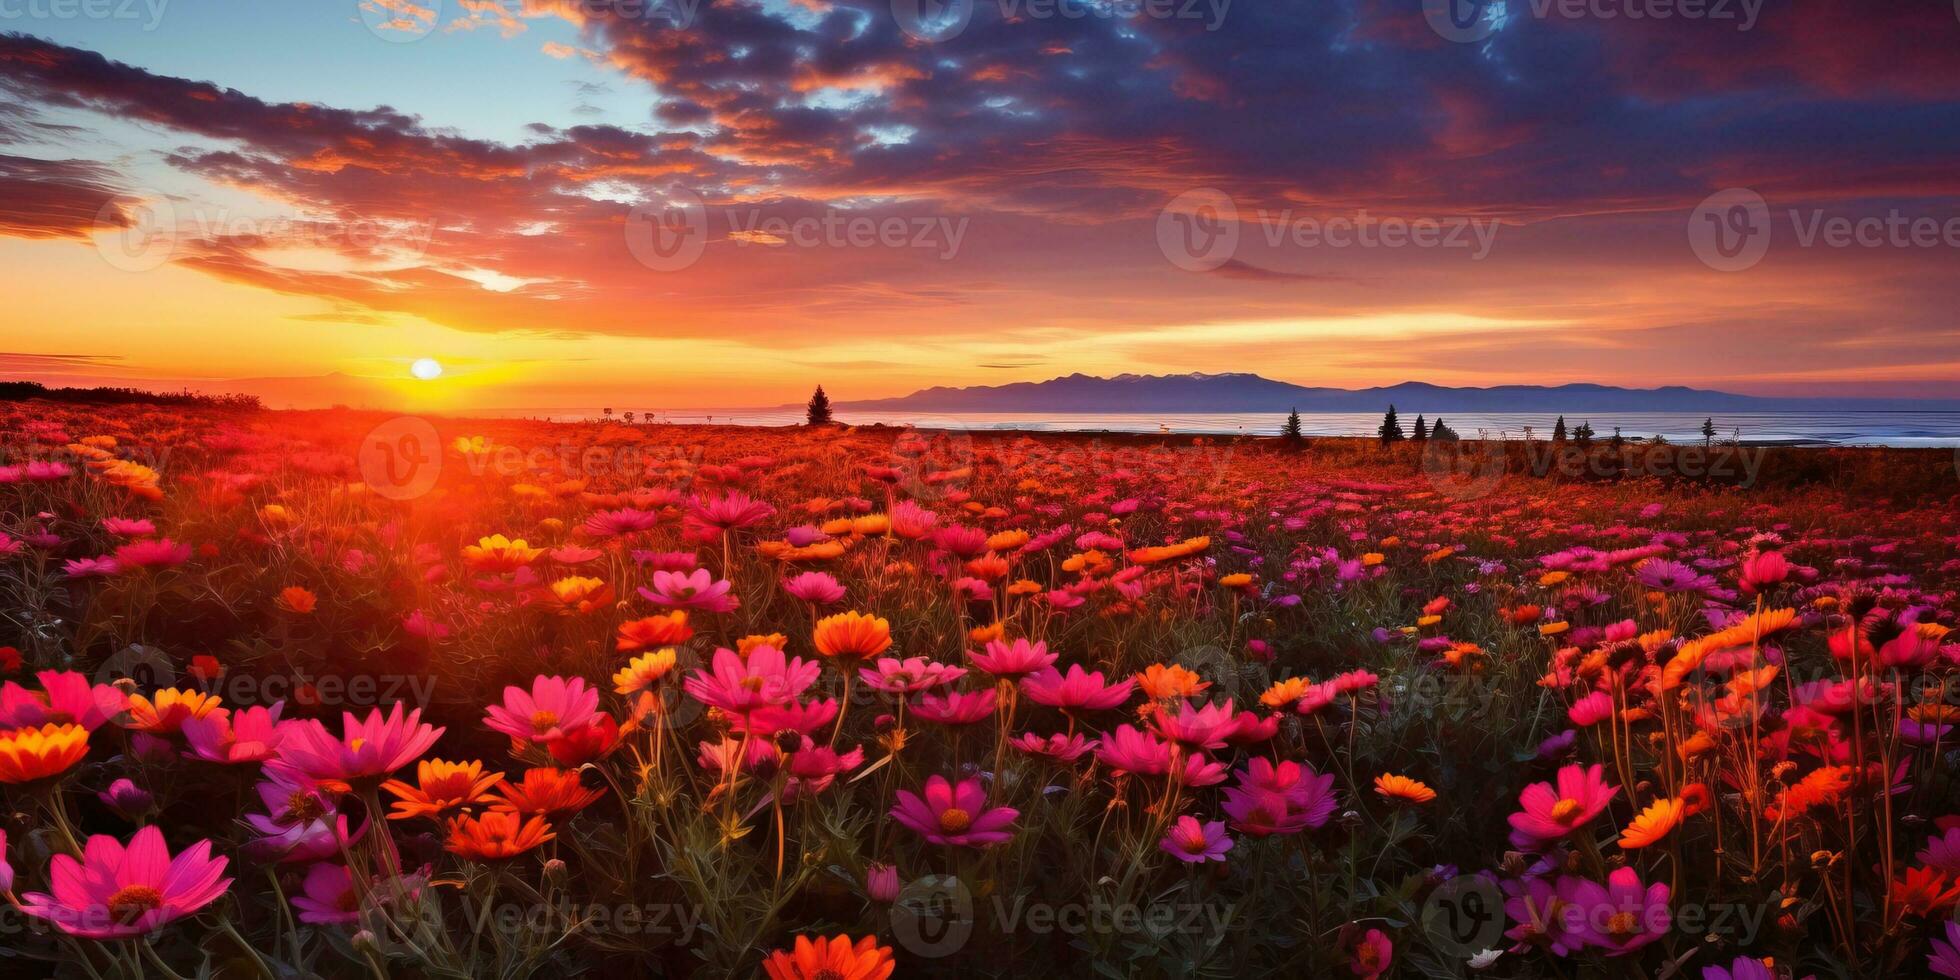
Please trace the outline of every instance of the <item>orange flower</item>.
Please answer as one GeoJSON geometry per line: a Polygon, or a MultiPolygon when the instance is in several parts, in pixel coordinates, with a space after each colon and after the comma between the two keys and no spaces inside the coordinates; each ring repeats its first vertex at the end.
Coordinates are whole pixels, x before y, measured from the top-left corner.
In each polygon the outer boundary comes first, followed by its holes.
{"type": "Polygon", "coordinates": [[[613,600],[613,591],[606,582],[598,578],[579,576],[571,576],[551,582],[550,592],[564,613],[588,614],[608,606],[613,600]]]}
{"type": "Polygon", "coordinates": [[[892,645],[888,620],[880,617],[850,611],[823,618],[816,624],[813,642],[818,652],[827,657],[869,658],[879,655],[892,645]]]}
{"type": "Polygon", "coordinates": [[[503,798],[491,804],[494,811],[542,816],[559,819],[584,809],[603,795],[601,790],[583,787],[577,770],[563,770],[547,767],[529,768],[518,783],[504,782],[495,789],[503,798]]]}
{"type": "Polygon", "coordinates": [[[765,646],[773,647],[779,651],[785,650],[788,642],[787,635],[780,633],[752,634],[741,638],[737,640],[736,648],[739,655],[746,660],[758,647],[765,646]]]}
{"type": "Polygon", "coordinates": [[[1404,776],[1393,774],[1381,774],[1374,781],[1375,791],[1389,801],[1401,801],[1421,805],[1434,800],[1437,794],[1424,783],[1404,776]]]}
{"type": "Polygon", "coordinates": [[[1194,672],[1180,665],[1152,664],[1136,676],[1139,685],[1150,700],[1162,700],[1193,697],[1205,690],[1211,685],[1194,672]]]}
{"type": "Polygon", "coordinates": [[[215,715],[222,718],[229,714],[220,705],[219,696],[196,691],[168,688],[155,692],[154,699],[141,694],[131,694],[127,703],[129,718],[123,723],[126,728],[158,735],[176,734],[185,720],[215,715]]]}
{"type": "Polygon", "coordinates": [[[421,816],[438,816],[449,810],[481,802],[490,788],[505,779],[502,773],[483,773],[483,762],[475,761],[457,763],[438,760],[424,760],[417,763],[417,787],[398,779],[390,779],[380,787],[399,798],[389,819],[401,820],[421,816]]]}
{"type": "Polygon", "coordinates": [[[1363,554],[1360,559],[1361,562],[1364,567],[1372,567],[1382,564],[1385,560],[1385,555],[1378,552],[1369,552],[1363,554]]]}
{"type": "Polygon", "coordinates": [[[889,533],[891,524],[889,516],[882,514],[870,514],[847,521],[846,524],[850,533],[866,537],[879,537],[889,533]]]}
{"type": "Polygon", "coordinates": [[[1254,579],[1250,573],[1234,573],[1223,576],[1218,579],[1218,586],[1229,589],[1241,589],[1252,586],[1254,579]]]}
{"type": "Polygon", "coordinates": [[[968,636],[969,642],[980,645],[993,641],[1000,640],[1004,635],[1004,623],[997,622],[984,626],[977,626],[969,630],[968,636]]]}
{"type": "Polygon", "coordinates": [[[876,936],[868,935],[854,943],[846,933],[826,939],[797,936],[792,950],[775,950],[764,960],[763,965],[768,980],[886,980],[893,972],[895,964],[891,948],[878,946],[876,936]]]}
{"type": "Polygon", "coordinates": [[[1207,536],[1198,536],[1172,545],[1149,547],[1129,551],[1127,557],[1133,564],[1147,565],[1189,557],[1209,549],[1212,540],[1207,536]]]}
{"type": "Polygon", "coordinates": [[[1313,683],[1306,677],[1290,677],[1273,683],[1260,697],[1260,703],[1266,707],[1274,709],[1290,708],[1306,695],[1313,683]]]}
{"type": "Polygon", "coordinates": [[[543,549],[529,547],[524,539],[512,540],[501,534],[479,538],[477,545],[463,547],[462,556],[469,567],[479,572],[496,573],[509,572],[529,564],[545,553],[543,549]]]}
{"type": "Polygon", "coordinates": [[[1031,538],[1027,530],[1013,529],[994,534],[986,540],[986,547],[990,552],[1003,553],[1018,549],[1025,545],[1031,538]]]}
{"type": "Polygon", "coordinates": [[[508,859],[529,851],[556,837],[548,823],[541,815],[524,822],[518,814],[503,812],[488,812],[479,817],[457,816],[448,822],[448,838],[445,849],[467,859],[487,861],[508,859]]]}
{"type": "Polygon", "coordinates": [[[1618,845],[1623,849],[1633,849],[1649,846],[1661,840],[1680,824],[1686,815],[1687,805],[1684,800],[1677,798],[1658,799],[1641,811],[1621,834],[1618,845]]]}
{"type": "Polygon", "coordinates": [[[652,647],[670,647],[679,645],[692,637],[693,633],[687,622],[687,611],[675,610],[669,613],[659,614],[623,623],[619,626],[616,650],[620,652],[632,652],[652,647]]]}
{"type": "Polygon", "coordinates": [[[1547,637],[1559,635],[1570,629],[1570,623],[1565,621],[1555,621],[1539,625],[1540,634],[1547,637]]]}
{"type": "Polygon", "coordinates": [[[989,553],[965,562],[965,569],[971,575],[985,581],[995,581],[1004,579],[1010,570],[1009,562],[997,554],[989,553]]]}
{"type": "Polygon", "coordinates": [[[316,609],[317,597],[313,592],[298,586],[289,586],[282,589],[276,602],[278,607],[292,613],[303,615],[311,614],[316,609]]]}
{"type": "Polygon", "coordinates": [[[87,753],[89,731],[79,724],[48,724],[38,728],[30,727],[19,728],[0,736],[0,783],[14,784],[31,782],[60,775],[76,765],[87,753]]]}
{"type": "Polygon", "coordinates": [[[1557,586],[1570,578],[1570,573],[1563,570],[1553,570],[1545,573],[1539,577],[1538,584],[1545,587],[1557,586]]]}
{"type": "Polygon", "coordinates": [[[671,673],[675,665],[677,653],[674,648],[668,647],[633,658],[626,667],[616,672],[612,677],[616,693],[628,695],[651,689],[671,673]]]}

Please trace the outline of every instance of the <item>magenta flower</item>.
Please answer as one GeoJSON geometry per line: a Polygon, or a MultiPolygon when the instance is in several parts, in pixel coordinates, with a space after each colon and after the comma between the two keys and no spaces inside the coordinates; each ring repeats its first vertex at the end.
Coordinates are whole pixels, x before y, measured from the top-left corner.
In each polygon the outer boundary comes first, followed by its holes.
{"type": "Polygon", "coordinates": [[[349,712],[343,712],[343,737],[333,737],[319,720],[302,720],[287,729],[271,767],[289,770],[312,782],[376,782],[417,759],[431,748],[446,729],[420,723],[420,708],[404,712],[404,706],[398,701],[386,716],[377,707],[362,721],[349,712]]]}
{"type": "Polygon", "coordinates": [[[1932,972],[1944,977],[1960,979],[1960,923],[1949,920],[1944,923],[1944,939],[1934,938],[1928,957],[1928,965],[1932,972]]]}
{"type": "Polygon", "coordinates": [[[921,696],[913,706],[913,713],[921,720],[948,725],[971,724],[992,716],[996,705],[996,694],[991,688],[978,692],[947,691],[943,694],[926,694],[921,696]]]}
{"type": "Polygon", "coordinates": [[[360,917],[360,902],[352,875],[345,866],[335,863],[321,862],[310,866],[303,883],[303,893],[292,896],[291,902],[301,922],[319,925],[352,923],[360,917]]]}
{"type": "Polygon", "coordinates": [[[1126,724],[1104,734],[1096,750],[1098,759],[1116,774],[1159,775],[1167,773],[1171,763],[1171,745],[1153,735],[1126,724]]]}
{"type": "Polygon", "coordinates": [[[1106,710],[1119,706],[1131,696],[1135,680],[1131,678],[1109,685],[1101,672],[1087,672],[1079,665],[1070,665],[1066,676],[1052,666],[1020,679],[1021,690],[1033,701],[1065,711],[1106,710]]]}
{"type": "Polygon", "coordinates": [[[777,511],[773,506],[755,499],[740,491],[733,491],[721,498],[695,498],[686,514],[686,523],[692,529],[722,533],[754,525],[774,515],[777,511]]]}
{"type": "Polygon", "coordinates": [[[783,582],[784,589],[793,597],[816,606],[830,605],[840,601],[846,596],[846,589],[833,577],[827,573],[813,571],[800,574],[783,582]]]}
{"type": "Polygon", "coordinates": [[[1182,861],[1189,863],[1201,863],[1209,861],[1225,862],[1225,853],[1232,849],[1234,842],[1226,833],[1224,821],[1201,822],[1194,817],[1183,814],[1167,832],[1160,842],[1161,849],[1182,861]]]}
{"type": "Polygon", "coordinates": [[[1529,850],[1563,838],[1581,829],[1599,815],[1617,794],[1619,788],[1610,786],[1603,780],[1603,766],[1595,765],[1587,769],[1577,765],[1567,765],[1558,772],[1555,786],[1551,783],[1533,783],[1520,792],[1521,811],[1509,815],[1514,846],[1529,850]]]}
{"type": "Polygon", "coordinates": [[[32,692],[11,681],[0,684],[0,728],[40,727],[47,724],[78,724],[92,731],[125,710],[127,697],[112,685],[94,684],[83,674],[72,671],[42,671],[35,675],[42,688],[41,692],[32,692]]]}
{"type": "Polygon", "coordinates": [[[885,657],[879,659],[870,667],[860,669],[859,676],[869,686],[886,694],[899,695],[915,693],[957,681],[967,673],[965,668],[947,665],[919,657],[900,659],[885,657]]]}
{"type": "Polygon", "coordinates": [[[1060,765],[1072,764],[1097,746],[1098,742],[1079,734],[1067,734],[1059,733],[1044,737],[1033,733],[1024,733],[1013,740],[1010,744],[1019,751],[1033,757],[1045,759],[1060,765]]]}
{"type": "Polygon", "coordinates": [[[514,739],[548,745],[597,722],[598,691],[581,678],[537,675],[528,693],[515,685],[504,688],[502,705],[491,705],[486,708],[486,726],[514,739]]]}
{"type": "MultiPolygon", "coordinates": [[[[1736,958],[1729,967],[1707,966],[1702,968],[1702,980],[1779,980],[1776,972],[1761,960],[1746,956],[1736,958]]],[[[1950,934],[1960,933],[1960,927],[1949,921],[1947,925],[1950,934]]],[[[1956,961],[1956,972],[1942,974],[1951,977],[1960,977],[1960,961],[1956,961]]],[[[1938,966],[1934,965],[1935,972],[1941,972],[1938,966]]],[[[1934,940],[1936,948],[1940,942],[1934,940]]]]}
{"type": "Polygon", "coordinates": [[[1788,578],[1791,572],[1790,562],[1779,551],[1756,552],[1742,561],[1738,584],[1743,592],[1753,595],[1768,587],[1782,582],[1788,578]]]}
{"type": "Polygon", "coordinates": [[[333,798],[315,786],[274,771],[255,787],[267,812],[244,814],[245,823],[257,836],[247,849],[261,861],[299,863],[337,856],[343,847],[360,839],[371,824],[365,823],[360,831],[350,832],[347,815],[339,813],[333,798]]]}
{"type": "Polygon", "coordinates": [[[586,519],[582,526],[586,534],[595,538],[608,538],[621,537],[652,529],[660,523],[659,512],[626,508],[622,509],[595,512],[586,519]]]}
{"type": "Polygon", "coordinates": [[[1180,700],[1155,713],[1152,720],[1158,734],[1166,739],[1192,749],[1213,750],[1225,747],[1227,736],[1237,730],[1238,723],[1230,700],[1208,703],[1202,708],[1196,708],[1187,700],[1180,700]]]}
{"type": "Polygon", "coordinates": [[[799,658],[789,659],[773,646],[763,645],[754,648],[746,660],[734,650],[721,648],[716,651],[709,671],[694,671],[684,681],[684,690],[696,700],[734,715],[746,715],[761,707],[786,705],[802,694],[817,678],[822,665],[799,658]]]}
{"type": "Polygon", "coordinates": [[[784,705],[763,705],[747,715],[730,715],[729,720],[731,730],[765,737],[788,731],[798,732],[807,736],[831,725],[840,712],[840,702],[833,698],[806,702],[793,701],[784,705]]]}
{"type": "Polygon", "coordinates": [[[55,854],[49,871],[52,894],[32,892],[21,897],[22,911],[50,922],[69,935],[98,939],[126,939],[147,935],[180,918],[196,913],[224,893],[233,880],[222,876],[229,860],[211,856],[211,842],[202,840],[174,857],[169,853],[160,830],[153,825],[137,831],[127,846],[109,835],[90,836],[81,862],[66,854],[55,854]]]}
{"type": "Polygon", "coordinates": [[[1530,877],[1519,880],[1501,882],[1506,897],[1504,910],[1515,925],[1504,934],[1515,942],[1513,952],[1523,952],[1533,947],[1545,949],[1563,958],[1584,947],[1584,940],[1571,929],[1572,923],[1566,912],[1567,900],[1560,892],[1570,892],[1572,879],[1567,879],[1556,884],[1545,877],[1530,877]]]}
{"type": "Polygon", "coordinates": [[[1008,840],[1012,835],[1011,825],[1018,816],[1018,810],[1006,807],[987,809],[985,794],[977,777],[964,780],[955,787],[944,777],[935,774],[928,779],[923,797],[906,790],[898,791],[896,804],[889,813],[893,818],[936,845],[982,847],[1008,840]]]}
{"type": "Polygon", "coordinates": [[[1572,917],[1571,931],[1590,945],[1604,950],[1608,956],[1626,955],[1663,936],[1672,924],[1668,905],[1670,890],[1666,884],[1658,882],[1643,888],[1637,871],[1629,866],[1613,871],[1606,886],[1584,879],[1575,879],[1566,913],[1572,917]]]}
{"type": "Polygon", "coordinates": [[[1387,935],[1378,929],[1370,928],[1351,950],[1350,970],[1363,980],[1376,980],[1390,968],[1393,956],[1393,945],[1387,935]]]}
{"type": "Polygon", "coordinates": [[[1242,747],[1258,744],[1269,740],[1276,736],[1279,729],[1280,719],[1277,715],[1261,716],[1251,711],[1238,711],[1231,729],[1224,735],[1229,744],[1242,747]]]}
{"type": "Polygon", "coordinates": [[[156,533],[157,529],[154,523],[147,518],[131,519],[116,517],[107,517],[102,520],[102,527],[107,533],[121,537],[144,537],[156,533]]]}
{"type": "Polygon", "coordinates": [[[650,602],[663,607],[699,609],[709,612],[722,613],[730,612],[739,607],[739,599],[732,594],[732,581],[716,580],[711,572],[705,569],[698,568],[686,573],[658,570],[652,573],[651,587],[639,587],[637,592],[650,602]]]}
{"type": "Polygon", "coordinates": [[[1257,836],[1285,835],[1323,826],[1331,816],[1336,804],[1333,774],[1319,775],[1312,768],[1288,761],[1275,764],[1263,757],[1251,759],[1250,766],[1237,772],[1237,785],[1224,790],[1225,800],[1222,805],[1234,829],[1257,836]]]}
{"type": "Polygon", "coordinates": [[[0,893],[11,893],[13,888],[15,872],[6,855],[7,843],[7,836],[4,829],[0,829],[0,893]]]}
{"type": "Polygon", "coordinates": [[[976,667],[996,677],[1017,679],[1051,667],[1057,661],[1057,655],[1048,651],[1044,642],[1016,638],[1011,644],[996,640],[988,642],[983,653],[969,654],[970,659],[976,667]]]}
{"type": "Polygon", "coordinates": [[[189,560],[192,550],[189,545],[179,544],[168,538],[134,540],[116,548],[113,555],[118,567],[125,570],[181,566],[189,560]]]}
{"type": "Polygon", "coordinates": [[[230,764],[262,762],[274,756],[290,723],[281,723],[279,717],[285,702],[280,700],[269,707],[254,707],[226,713],[214,711],[204,716],[186,718],[180,727],[190,749],[187,754],[209,761],[230,764]]]}

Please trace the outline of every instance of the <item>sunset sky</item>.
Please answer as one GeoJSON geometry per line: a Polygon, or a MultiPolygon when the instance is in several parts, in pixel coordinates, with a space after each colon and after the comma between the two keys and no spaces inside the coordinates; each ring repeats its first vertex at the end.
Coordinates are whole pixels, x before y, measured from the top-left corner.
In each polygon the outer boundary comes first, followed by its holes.
{"type": "Polygon", "coordinates": [[[1678,383],[1752,393],[1960,397],[1960,18],[1945,0],[1873,4],[1764,2],[1753,20],[1540,15],[1524,0],[1490,10],[1474,41],[1447,39],[1415,0],[1180,0],[1124,15],[1078,3],[1063,17],[1038,0],[980,0],[935,42],[906,30],[917,0],[583,0],[318,0],[248,3],[141,0],[108,17],[9,14],[0,32],[0,259],[10,286],[0,324],[0,378],[255,390],[272,403],[391,402],[459,409],[754,407],[799,400],[820,381],[840,400],[1079,373],[1249,371],[1304,384],[1678,383]],[[1759,262],[1726,272],[1700,259],[1689,234],[1696,206],[1724,188],[1748,188],[1767,202],[1772,236],[1759,262]],[[1195,269],[1165,244],[1165,207],[1200,188],[1233,204],[1237,247],[1195,269]],[[1363,218],[1483,230],[1487,248],[1302,242],[1297,227],[1363,218]],[[1888,217],[1952,231],[1932,241],[1803,242],[1807,226],[1888,217]],[[692,236],[699,256],[678,264],[635,244],[671,228],[692,236]],[[441,361],[440,379],[413,378],[416,358],[441,361]]]}

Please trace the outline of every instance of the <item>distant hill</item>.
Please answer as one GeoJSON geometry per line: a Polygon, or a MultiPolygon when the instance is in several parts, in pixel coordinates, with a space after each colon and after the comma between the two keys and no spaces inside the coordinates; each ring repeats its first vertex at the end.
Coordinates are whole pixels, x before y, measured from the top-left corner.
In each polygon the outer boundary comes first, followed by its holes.
{"type": "Polygon", "coordinates": [[[930,387],[902,397],[838,402],[838,409],[869,411],[1117,413],[1287,412],[1379,412],[1392,403],[1400,413],[1675,411],[1697,412],[1909,410],[1960,410],[1960,400],[1760,397],[1679,386],[1640,389],[1581,383],[1554,386],[1522,385],[1454,388],[1419,382],[1361,389],[1299,386],[1249,373],[1091,376],[1078,373],[1045,381],[969,387],[930,387]]]}

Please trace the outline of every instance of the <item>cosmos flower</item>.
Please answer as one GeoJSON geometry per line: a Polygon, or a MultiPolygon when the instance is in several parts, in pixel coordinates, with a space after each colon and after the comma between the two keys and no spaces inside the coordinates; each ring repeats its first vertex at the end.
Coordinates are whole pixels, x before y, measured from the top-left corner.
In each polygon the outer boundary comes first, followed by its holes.
{"type": "Polygon", "coordinates": [[[448,823],[445,850],[467,859],[482,862],[500,861],[519,856],[555,838],[548,822],[541,816],[532,816],[527,820],[515,813],[492,811],[476,817],[462,815],[451,818],[448,823]]]}
{"type": "Polygon", "coordinates": [[[1635,816],[1620,836],[1619,845],[1622,849],[1635,849],[1649,846],[1665,838],[1685,817],[1687,808],[1686,803],[1678,798],[1662,798],[1654,801],[1635,816]]]}
{"type": "Polygon", "coordinates": [[[481,761],[449,762],[438,760],[418,760],[416,785],[392,779],[382,783],[381,788],[398,798],[388,819],[400,820],[423,816],[438,817],[451,810],[479,803],[485,800],[490,789],[504,780],[504,774],[496,772],[485,773],[481,761]]]}
{"type": "Polygon", "coordinates": [[[1568,764],[1557,773],[1556,783],[1533,783],[1520,792],[1521,810],[1510,815],[1509,821],[1513,829],[1512,839],[1515,845],[1525,849],[1532,849],[1563,838],[1587,825],[1602,812],[1619,790],[1605,783],[1602,765],[1587,768],[1568,764]]]}
{"type": "Polygon", "coordinates": [[[966,669],[936,662],[922,657],[914,657],[901,660],[887,657],[879,659],[870,667],[860,669],[859,676],[868,686],[884,693],[898,695],[915,693],[955,682],[967,673],[966,669]]]}
{"type": "Polygon", "coordinates": [[[1080,664],[1072,664],[1065,675],[1052,666],[1022,678],[1020,684],[1022,691],[1030,700],[1068,712],[1106,710],[1117,707],[1127,701],[1133,690],[1135,681],[1128,679],[1112,684],[1106,683],[1103,673],[1085,671],[1080,664]]]}
{"type": "Polygon", "coordinates": [[[733,714],[745,715],[765,706],[782,706],[800,696],[816,679],[821,665],[798,658],[788,659],[775,646],[765,645],[756,648],[747,658],[728,648],[717,648],[708,671],[693,671],[684,681],[684,688],[688,694],[704,704],[733,714]]]}
{"type": "Polygon", "coordinates": [[[889,813],[893,818],[935,845],[983,847],[1007,840],[1013,836],[1012,823],[1020,815],[1017,809],[1005,807],[987,809],[985,793],[978,778],[968,778],[955,785],[942,776],[934,775],[928,779],[923,796],[904,790],[898,791],[896,804],[889,813]]]}
{"type": "Polygon", "coordinates": [[[1578,879],[1569,898],[1567,912],[1573,919],[1572,932],[1612,957],[1627,955],[1664,936],[1673,922],[1668,905],[1670,894],[1669,885],[1659,882],[1643,888],[1638,872],[1630,867],[1621,867],[1612,872],[1605,886],[1586,879],[1578,879]]]}
{"type": "Polygon", "coordinates": [[[21,911],[48,921],[67,934],[95,939],[127,939],[147,935],[210,904],[227,890],[233,879],[222,877],[229,859],[211,856],[211,841],[200,841],[174,856],[169,853],[160,830],[155,825],[139,829],[126,846],[110,835],[90,836],[81,861],[67,854],[55,854],[49,871],[52,893],[30,892],[21,897],[21,911]]]}
{"type": "Polygon", "coordinates": [[[998,678],[1017,679],[1050,668],[1057,661],[1057,654],[1050,652],[1044,642],[1017,638],[1010,643],[996,640],[987,643],[982,653],[969,653],[969,658],[976,667],[998,678]]]}
{"type": "Polygon", "coordinates": [[[528,768],[519,780],[501,782],[494,789],[501,798],[492,803],[493,810],[546,817],[554,821],[559,821],[582,810],[603,796],[603,790],[583,787],[578,771],[544,767],[528,768]]]}
{"type": "Polygon", "coordinates": [[[698,609],[713,613],[728,613],[739,607],[739,599],[732,594],[733,583],[727,580],[718,580],[706,569],[695,569],[690,572],[658,571],[652,572],[651,585],[638,588],[639,595],[656,605],[673,608],[698,609]]]}
{"type": "Polygon", "coordinates": [[[799,574],[783,581],[784,590],[791,596],[815,606],[833,605],[845,598],[846,590],[835,578],[827,573],[811,571],[799,574]]]}
{"type": "Polygon", "coordinates": [[[892,646],[889,622],[884,618],[852,611],[848,611],[823,618],[816,623],[813,634],[813,644],[816,650],[825,657],[841,657],[861,659],[879,656],[892,646]]]}
{"type": "Polygon", "coordinates": [[[491,705],[486,708],[485,726],[519,740],[537,743],[549,743],[596,722],[599,693],[582,678],[539,675],[534,678],[530,691],[512,685],[504,688],[502,705],[491,705]]]}
{"type": "Polygon", "coordinates": [[[192,755],[209,761],[230,764],[262,762],[275,755],[285,731],[279,717],[286,703],[280,700],[269,708],[256,706],[227,714],[222,711],[208,712],[204,715],[187,717],[181,722],[181,731],[192,755]]]}
{"type": "Polygon", "coordinates": [[[1377,794],[1390,801],[1398,801],[1416,804],[1425,804],[1434,800],[1436,796],[1434,790],[1421,782],[1404,776],[1392,774],[1383,774],[1376,777],[1374,787],[1377,794]]]}
{"type": "Polygon", "coordinates": [[[344,865],[324,861],[311,865],[303,881],[301,893],[292,896],[291,903],[300,921],[317,925],[347,924],[360,919],[361,903],[353,876],[344,865]]]}
{"type": "Polygon", "coordinates": [[[683,609],[624,622],[618,628],[615,650],[624,653],[633,652],[650,648],[675,647],[685,642],[694,635],[688,624],[688,613],[683,609]]]}
{"type": "Polygon", "coordinates": [[[420,722],[421,709],[405,710],[398,701],[386,715],[377,707],[363,720],[348,712],[342,714],[342,736],[336,739],[320,721],[309,719],[295,723],[282,739],[277,756],[269,765],[286,768],[311,780],[345,783],[377,782],[427,752],[446,730],[420,722]]]}
{"type": "Polygon", "coordinates": [[[69,771],[87,755],[89,731],[80,725],[47,724],[39,727],[23,727],[0,734],[0,783],[11,784],[33,783],[57,777],[69,771]]]}
{"type": "Polygon", "coordinates": [[[113,685],[93,684],[82,674],[71,671],[41,671],[36,676],[42,691],[32,692],[10,680],[0,685],[0,728],[37,727],[48,724],[75,724],[92,731],[125,710],[128,698],[113,685]]]}
{"type": "Polygon", "coordinates": [[[1233,848],[1233,840],[1226,834],[1224,821],[1201,822],[1193,816],[1183,814],[1167,832],[1160,842],[1160,849],[1186,863],[1225,862],[1225,854],[1233,848]]]}
{"type": "Polygon", "coordinates": [[[120,571],[142,571],[180,566],[188,562],[191,556],[190,545],[179,544],[168,538],[135,540],[114,549],[113,558],[120,571]]]}
{"type": "Polygon", "coordinates": [[[773,950],[763,962],[763,968],[768,980],[887,980],[892,974],[896,966],[891,948],[879,946],[875,935],[868,935],[854,942],[846,933],[826,939],[797,936],[791,950],[773,950]]]}
{"type": "Polygon", "coordinates": [[[1378,929],[1370,928],[1352,948],[1349,967],[1352,972],[1363,980],[1376,980],[1389,969],[1393,958],[1393,945],[1385,933],[1378,929]]]}
{"type": "Polygon", "coordinates": [[[972,724],[993,715],[996,705],[995,690],[988,689],[977,692],[947,691],[943,693],[928,693],[919,698],[912,708],[915,717],[925,721],[948,725],[972,724]]]}

